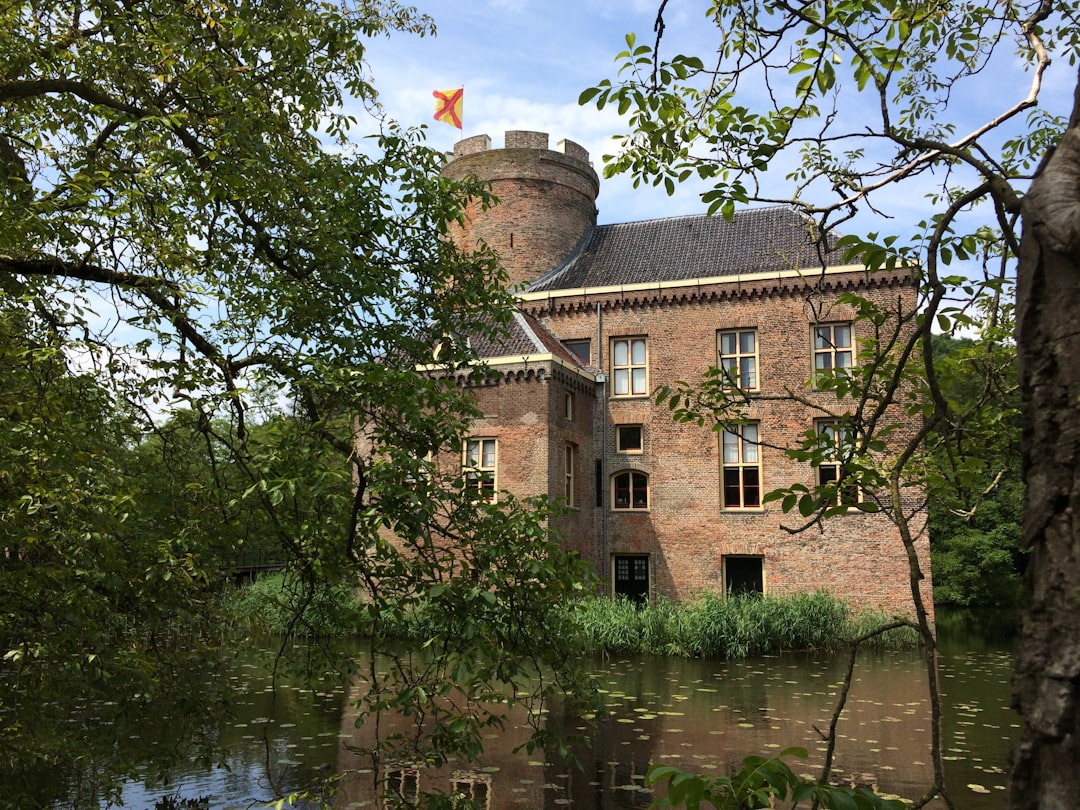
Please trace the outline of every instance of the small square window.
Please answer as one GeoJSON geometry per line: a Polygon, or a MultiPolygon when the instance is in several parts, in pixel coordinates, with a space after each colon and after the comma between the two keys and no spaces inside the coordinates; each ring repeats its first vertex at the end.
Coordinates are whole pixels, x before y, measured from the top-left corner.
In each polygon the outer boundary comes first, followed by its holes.
{"type": "Polygon", "coordinates": [[[641,425],[620,425],[616,427],[616,440],[617,452],[639,454],[643,452],[643,434],[641,425]]]}
{"type": "Polygon", "coordinates": [[[385,793],[394,805],[407,804],[412,806],[419,800],[420,790],[420,777],[418,769],[411,767],[399,767],[387,771],[385,779],[385,793]]]}
{"type": "Polygon", "coordinates": [[[470,806],[482,810],[487,810],[491,807],[492,779],[490,775],[469,771],[462,771],[453,773],[451,782],[452,792],[461,796],[471,803],[470,806]]]}
{"type": "Polygon", "coordinates": [[[723,560],[724,590],[727,595],[739,595],[760,594],[764,593],[764,559],[760,556],[724,555],[723,560]]]}

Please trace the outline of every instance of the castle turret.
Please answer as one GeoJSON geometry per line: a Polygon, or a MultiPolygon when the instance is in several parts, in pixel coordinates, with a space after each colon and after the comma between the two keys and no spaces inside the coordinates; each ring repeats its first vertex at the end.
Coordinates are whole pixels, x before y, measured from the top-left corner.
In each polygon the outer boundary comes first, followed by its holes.
{"type": "Polygon", "coordinates": [[[453,228],[453,238],[462,249],[473,250],[481,240],[498,253],[513,285],[526,284],[560,263],[596,222],[596,201],[599,191],[599,178],[589,163],[587,150],[572,141],[561,140],[554,151],[548,148],[548,133],[509,130],[505,135],[505,149],[492,149],[489,135],[475,136],[458,142],[443,169],[444,176],[459,180],[472,177],[489,182],[500,204],[485,211],[470,205],[465,228],[453,228]]]}

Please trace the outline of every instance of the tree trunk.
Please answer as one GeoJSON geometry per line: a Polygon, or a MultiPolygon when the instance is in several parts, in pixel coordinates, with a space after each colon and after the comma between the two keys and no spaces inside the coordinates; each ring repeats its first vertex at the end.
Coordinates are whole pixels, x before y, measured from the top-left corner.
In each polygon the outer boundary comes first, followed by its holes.
{"type": "Polygon", "coordinates": [[[1026,808],[1074,808],[1080,806],[1080,569],[1080,125],[1080,82],[1069,128],[1057,149],[1045,160],[1022,205],[1023,225],[1017,289],[1017,339],[1024,419],[1023,446],[1025,493],[1023,525],[1024,541],[1033,554],[1026,577],[1019,655],[1013,683],[1013,703],[1024,720],[1020,740],[1012,754],[1007,808],[1026,808]]]}

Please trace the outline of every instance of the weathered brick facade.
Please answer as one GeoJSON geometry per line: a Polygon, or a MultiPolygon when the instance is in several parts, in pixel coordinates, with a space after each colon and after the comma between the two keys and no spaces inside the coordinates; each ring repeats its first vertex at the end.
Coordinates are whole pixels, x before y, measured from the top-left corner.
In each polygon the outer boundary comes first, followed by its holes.
{"type": "MultiPolygon", "coordinates": [[[[735,224],[695,217],[596,227],[594,201],[598,183],[582,148],[565,141],[561,153],[546,150],[547,135],[507,132],[507,149],[491,151],[488,136],[463,141],[446,167],[447,174],[491,179],[502,204],[486,212],[471,211],[472,222],[455,236],[467,247],[479,237],[498,251],[521,295],[518,344],[477,347],[496,372],[492,383],[474,390],[484,415],[472,435],[498,439],[497,486],[520,495],[566,492],[568,447],[573,456],[573,510],[552,522],[568,546],[592,562],[610,587],[623,591],[628,571],[647,575],[647,593],[683,598],[703,589],[723,590],[736,584],[777,594],[822,587],[858,606],[911,613],[907,558],[896,528],[886,516],[855,511],[799,533],[786,531],[801,521],[773,504],[731,507],[725,503],[720,435],[708,425],[679,424],[648,395],[661,385],[697,380],[718,361],[718,331],[753,331],[758,385],[751,394],[748,415],[759,431],[759,493],[792,483],[814,486],[815,469],[782,453],[823,418],[849,409],[835,394],[812,389],[815,325],[853,323],[855,312],[837,300],[842,291],[855,291],[893,310],[911,311],[917,298],[906,272],[868,274],[860,268],[837,266],[835,254],[821,261],[800,217],[789,210],[771,209],[737,218],[735,224]],[[617,395],[612,341],[643,338],[647,354],[639,395],[617,395]],[[645,479],[618,475],[627,470],[647,475],[647,507],[617,508],[615,483],[645,479]],[[641,449],[622,453],[617,445],[618,426],[640,426],[641,449]],[[584,363],[555,341],[589,341],[584,363]]],[[[919,492],[907,492],[906,510],[914,511],[925,601],[930,604],[929,553],[919,492]]]]}

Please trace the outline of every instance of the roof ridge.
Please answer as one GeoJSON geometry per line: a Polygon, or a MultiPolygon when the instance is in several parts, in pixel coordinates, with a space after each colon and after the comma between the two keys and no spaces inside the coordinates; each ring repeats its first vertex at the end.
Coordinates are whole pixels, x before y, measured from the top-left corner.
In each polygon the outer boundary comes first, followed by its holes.
{"type": "MultiPolygon", "coordinates": [[[[524,291],[532,293],[558,289],[579,289],[662,281],[679,281],[695,278],[710,278],[821,265],[813,217],[790,203],[741,209],[731,220],[702,213],[595,226],[559,265],[527,285],[524,291]]],[[[836,265],[840,258],[833,233],[823,244],[829,265],[836,265]]]]}
{"type": "Polygon", "coordinates": [[[539,353],[545,353],[547,348],[536,332],[531,322],[520,309],[515,308],[513,316],[525,334],[532,343],[535,350],[539,353]]]}
{"type": "MultiPolygon", "coordinates": [[[[705,212],[698,213],[673,215],[665,217],[656,217],[593,226],[597,228],[605,228],[692,219],[703,219],[716,217],[718,215],[705,212]]],[[[752,206],[736,210],[734,216],[738,217],[749,214],[755,214],[783,209],[789,210],[795,213],[801,213],[796,207],[789,203],[777,203],[772,205],[762,206],[752,206]]]]}

